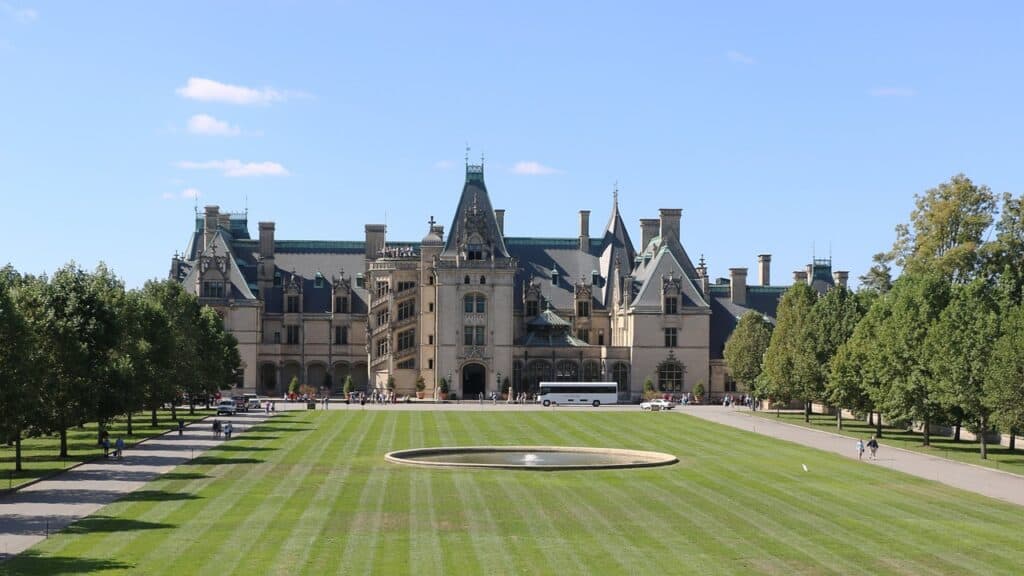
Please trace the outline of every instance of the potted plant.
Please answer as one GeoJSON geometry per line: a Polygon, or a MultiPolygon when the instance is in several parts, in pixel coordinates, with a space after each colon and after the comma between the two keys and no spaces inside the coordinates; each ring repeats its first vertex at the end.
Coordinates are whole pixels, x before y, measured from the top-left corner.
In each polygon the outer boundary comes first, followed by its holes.
{"type": "Polygon", "coordinates": [[[290,400],[294,400],[298,392],[299,386],[299,382],[298,377],[294,375],[288,386],[288,396],[290,400]]]}
{"type": "Polygon", "coordinates": [[[705,387],[702,379],[696,383],[694,387],[693,392],[695,399],[698,404],[702,403],[705,393],[705,387]]]}
{"type": "Polygon", "coordinates": [[[425,382],[423,377],[419,376],[415,383],[417,399],[424,399],[425,382]]]}
{"type": "Polygon", "coordinates": [[[347,405],[349,403],[353,385],[351,375],[347,375],[345,379],[343,385],[343,390],[344,398],[347,405]]]}
{"type": "Polygon", "coordinates": [[[649,376],[644,382],[644,400],[650,400],[656,396],[655,390],[655,386],[651,378],[649,376]]]}
{"type": "Polygon", "coordinates": [[[441,400],[447,400],[449,391],[449,385],[446,378],[439,378],[438,387],[438,398],[441,400]]]}

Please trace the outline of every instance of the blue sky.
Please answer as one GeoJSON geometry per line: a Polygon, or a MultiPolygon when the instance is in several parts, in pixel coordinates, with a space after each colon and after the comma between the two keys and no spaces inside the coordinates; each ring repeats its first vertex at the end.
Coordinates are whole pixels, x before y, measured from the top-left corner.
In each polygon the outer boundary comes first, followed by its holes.
{"type": "Polygon", "coordinates": [[[258,221],[273,220],[284,239],[363,239],[363,224],[388,221],[390,240],[419,240],[431,215],[449,227],[462,185],[464,149],[468,141],[474,162],[486,154],[486,181],[495,207],[506,209],[507,235],[575,237],[578,209],[592,209],[592,236],[606,223],[617,180],[621,210],[637,243],[640,217],[656,217],[660,207],[683,208],[682,242],[694,259],[704,253],[713,276],[728,276],[728,267],[747,266],[755,279],[757,253],[772,253],[774,283],[785,282],[817,252],[857,277],[870,265],[870,255],[891,246],[894,225],[907,219],[915,195],[961,172],[999,192],[1021,193],[1023,8],[1019,3],[885,2],[839,3],[365,2],[245,2],[101,3],[0,0],[0,230],[0,258],[27,272],[51,271],[72,258],[88,268],[103,259],[132,286],[166,274],[172,253],[184,249],[192,226],[194,201],[249,213],[253,235],[258,221]]]}

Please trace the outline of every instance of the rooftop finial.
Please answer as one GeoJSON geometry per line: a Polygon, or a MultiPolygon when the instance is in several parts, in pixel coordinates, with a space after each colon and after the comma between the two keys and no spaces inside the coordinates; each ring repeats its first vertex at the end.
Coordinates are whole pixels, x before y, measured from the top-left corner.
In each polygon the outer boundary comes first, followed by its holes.
{"type": "Polygon", "coordinates": [[[699,266],[702,268],[704,268],[706,264],[705,263],[705,258],[703,254],[701,254],[699,258],[699,266]]]}
{"type": "Polygon", "coordinates": [[[431,214],[429,221],[428,220],[428,224],[432,229],[436,222],[433,216],[431,214]]]}
{"type": "Polygon", "coordinates": [[[617,209],[618,203],[618,197],[619,189],[618,182],[619,181],[615,180],[613,188],[613,204],[617,209]]]}
{"type": "Polygon", "coordinates": [[[468,168],[469,162],[469,157],[471,149],[467,140],[465,150],[465,164],[468,168]]]}

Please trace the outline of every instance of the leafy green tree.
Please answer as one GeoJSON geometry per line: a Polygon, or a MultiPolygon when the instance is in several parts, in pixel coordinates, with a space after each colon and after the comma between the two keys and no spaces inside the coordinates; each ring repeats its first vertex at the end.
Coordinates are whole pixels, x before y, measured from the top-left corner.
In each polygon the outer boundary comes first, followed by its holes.
{"type": "Polygon", "coordinates": [[[1011,434],[1011,449],[1013,435],[1024,427],[1024,357],[1021,353],[1024,348],[1024,306],[1017,305],[1004,312],[1000,328],[1000,335],[993,345],[992,356],[987,369],[985,391],[985,402],[991,413],[992,422],[1002,430],[1011,434]]]}
{"type": "Polygon", "coordinates": [[[813,348],[809,342],[807,325],[818,294],[809,286],[803,283],[796,283],[784,293],[778,305],[775,328],[764,357],[763,370],[763,383],[767,385],[765,392],[777,402],[788,403],[789,399],[799,399],[804,403],[805,420],[809,421],[811,402],[823,396],[823,388],[818,380],[813,348]]]}
{"type": "MultiPolygon", "coordinates": [[[[838,350],[852,335],[863,314],[859,298],[849,289],[837,285],[815,301],[805,326],[804,345],[810,347],[814,358],[805,371],[812,382],[811,389],[816,399],[826,400],[830,395],[827,386],[832,361],[838,350]]],[[[841,420],[842,408],[837,409],[837,424],[841,429],[841,420]]]]}
{"type": "Polygon", "coordinates": [[[862,290],[879,294],[883,294],[887,292],[891,289],[893,280],[890,263],[893,257],[890,253],[883,252],[877,253],[873,256],[873,264],[866,273],[859,278],[862,290]]]}
{"type": "Polygon", "coordinates": [[[345,398],[348,398],[353,388],[353,381],[351,375],[346,375],[343,385],[343,391],[345,398]]]}
{"type": "Polygon", "coordinates": [[[981,459],[987,458],[986,434],[990,429],[991,409],[987,401],[987,375],[990,364],[993,342],[998,336],[999,329],[997,304],[988,279],[979,278],[966,285],[954,285],[949,303],[927,335],[926,348],[934,377],[941,399],[949,410],[956,410],[967,420],[969,429],[979,435],[981,459]]]}
{"type": "Polygon", "coordinates": [[[772,325],[761,313],[754,311],[750,311],[742,316],[736,326],[725,345],[724,356],[730,372],[735,379],[744,384],[747,390],[754,394],[757,378],[761,375],[764,356],[770,342],[772,330],[772,325]]]}
{"type": "MultiPolygon", "coordinates": [[[[222,319],[213,308],[204,306],[199,309],[199,317],[196,323],[197,333],[195,352],[198,362],[195,383],[193,390],[207,398],[221,390],[229,389],[235,386],[241,363],[236,339],[224,329],[222,319]]],[[[189,409],[194,411],[194,400],[189,409]]]]}
{"type": "MultiPolygon", "coordinates": [[[[882,353],[876,345],[880,328],[891,314],[891,297],[887,295],[873,297],[874,292],[864,291],[858,296],[866,312],[856,326],[851,336],[837,351],[833,359],[825,393],[829,401],[836,407],[868,412],[876,427],[876,437],[882,437],[881,412],[874,416],[874,411],[879,410],[888,394],[888,382],[882,375],[883,362],[882,353]]],[[[841,419],[836,424],[841,427],[841,419]]]]}
{"type": "Polygon", "coordinates": [[[15,471],[22,471],[21,439],[32,422],[32,411],[36,405],[33,396],[32,381],[29,376],[32,369],[31,354],[34,347],[31,341],[32,336],[14,297],[15,286],[21,282],[21,278],[13,268],[7,267],[0,274],[0,440],[13,442],[15,446],[15,471]]]}
{"type": "Polygon", "coordinates": [[[897,238],[892,251],[893,261],[909,273],[931,273],[947,277],[958,283],[966,283],[975,276],[981,263],[980,250],[986,232],[992,224],[996,207],[996,199],[988,187],[976,185],[963,174],[957,174],[948,181],[915,197],[915,207],[910,216],[910,223],[897,225],[897,238]]]}

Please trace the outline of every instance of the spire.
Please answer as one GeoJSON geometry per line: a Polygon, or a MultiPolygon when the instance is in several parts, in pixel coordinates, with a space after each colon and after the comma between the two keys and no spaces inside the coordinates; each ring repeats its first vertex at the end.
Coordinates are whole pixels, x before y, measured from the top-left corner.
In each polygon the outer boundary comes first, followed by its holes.
{"type": "Polygon", "coordinates": [[[464,186],[445,246],[444,254],[453,258],[460,254],[462,258],[471,259],[509,258],[510,254],[505,245],[484,181],[483,156],[481,156],[481,164],[469,164],[469,148],[467,145],[466,156],[466,177],[464,186]]]}

